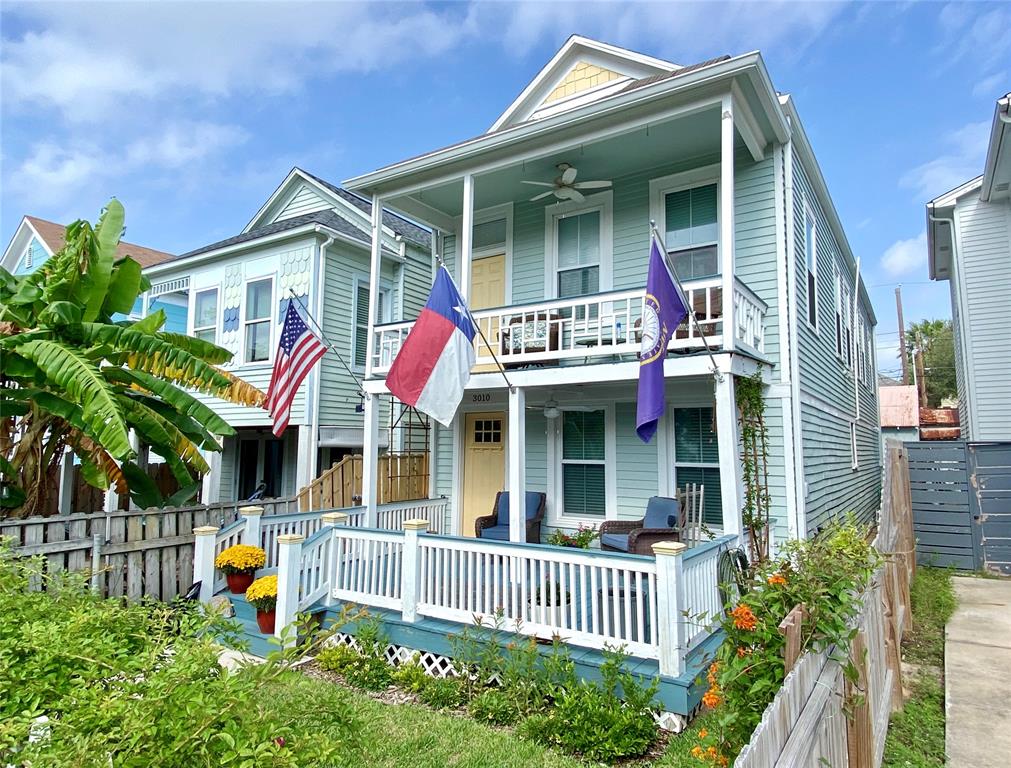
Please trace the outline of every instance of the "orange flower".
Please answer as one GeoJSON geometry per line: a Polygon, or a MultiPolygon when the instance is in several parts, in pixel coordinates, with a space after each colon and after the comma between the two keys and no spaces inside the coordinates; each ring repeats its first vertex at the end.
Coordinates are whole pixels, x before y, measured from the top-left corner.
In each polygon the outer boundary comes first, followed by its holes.
{"type": "Polygon", "coordinates": [[[718,762],[721,768],[724,768],[729,765],[729,759],[723,755],[719,755],[718,762]]]}
{"type": "Polygon", "coordinates": [[[722,702],[722,697],[720,696],[718,688],[713,687],[708,690],[702,699],[703,703],[707,708],[714,709],[722,702]]]}
{"type": "Polygon", "coordinates": [[[715,758],[719,755],[715,746],[709,746],[707,752],[710,758],[715,758]]]}
{"type": "Polygon", "coordinates": [[[735,628],[750,631],[754,630],[757,625],[757,619],[751,609],[746,605],[741,604],[730,613],[734,620],[734,624],[735,628]]]}
{"type": "Polygon", "coordinates": [[[702,760],[704,754],[704,750],[699,746],[697,745],[692,748],[691,752],[692,756],[702,760]]]}
{"type": "Polygon", "coordinates": [[[786,577],[779,573],[775,573],[768,577],[767,582],[770,585],[786,585],[786,577]]]}
{"type": "Polygon", "coordinates": [[[743,658],[747,656],[750,651],[743,647],[738,647],[736,650],[738,658],[743,658]]]}
{"type": "Polygon", "coordinates": [[[705,739],[708,735],[708,732],[706,728],[702,727],[699,732],[697,736],[701,739],[705,739]]]}
{"type": "Polygon", "coordinates": [[[719,666],[719,662],[713,662],[710,666],[707,675],[707,681],[711,687],[716,685],[716,676],[718,672],[719,666]]]}

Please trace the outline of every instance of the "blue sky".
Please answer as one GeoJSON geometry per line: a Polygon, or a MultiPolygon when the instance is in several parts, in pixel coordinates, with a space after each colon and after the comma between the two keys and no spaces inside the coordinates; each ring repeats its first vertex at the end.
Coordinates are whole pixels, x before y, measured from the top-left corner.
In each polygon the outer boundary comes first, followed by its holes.
{"type": "Polygon", "coordinates": [[[723,54],[761,49],[777,89],[793,94],[871,292],[877,315],[881,370],[896,369],[894,287],[901,281],[907,320],[949,315],[946,286],[927,284],[923,203],[981,172],[995,100],[1011,89],[1011,59],[1006,44],[1011,5],[1000,3],[542,3],[198,3],[6,3],[2,11],[0,225],[6,243],[24,213],[62,222],[94,216],[112,194],[126,205],[129,241],[177,253],[238,233],[294,164],[334,182],[484,131],[571,33],[579,33],[686,64],[723,54]]]}

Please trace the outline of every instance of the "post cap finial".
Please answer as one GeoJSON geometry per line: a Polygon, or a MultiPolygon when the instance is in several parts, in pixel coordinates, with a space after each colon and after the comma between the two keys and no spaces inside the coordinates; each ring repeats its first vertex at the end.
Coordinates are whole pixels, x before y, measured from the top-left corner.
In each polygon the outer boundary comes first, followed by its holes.
{"type": "Polygon", "coordinates": [[[198,526],[193,529],[194,535],[199,536],[204,536],[216,534],[220,528],[213,526],[198,526]]]}
{"type": "Polygon", "coordinates": [[[430,524],[428,519],[413,518],[404,521],[403,526],[404,530],[412,530],[423,531],[427,530],[430,524]]]}
{"type": "Polygon", "coordinates": [[[666,541],[662,542],[656,542],[651,546],[655,555],[681,555],[688,548],[684,543],[675,541],[666,541]]]}

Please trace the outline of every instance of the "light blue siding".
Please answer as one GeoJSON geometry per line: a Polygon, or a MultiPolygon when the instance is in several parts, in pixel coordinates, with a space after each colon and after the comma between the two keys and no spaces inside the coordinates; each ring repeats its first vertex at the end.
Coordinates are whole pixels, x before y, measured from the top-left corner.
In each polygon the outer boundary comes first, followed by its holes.
{"type": "Polygon", "coordinates": [[[616,476],[617,496],[617,518],[622,519],[639,519],[643,517],[650,496],[658,495],[660,484],[658,473],[657,439],[646,445],[635,432],[636,402],[615,403],[616,476]]]}
{"type": "Polygon", "coordinates": [[[37,238],[33,236],[28,246],[25,251],[18,260],[14,269],[14,274],[19,275],[30,274],[37,270],[49,257],[47,252],[37,238]]]}

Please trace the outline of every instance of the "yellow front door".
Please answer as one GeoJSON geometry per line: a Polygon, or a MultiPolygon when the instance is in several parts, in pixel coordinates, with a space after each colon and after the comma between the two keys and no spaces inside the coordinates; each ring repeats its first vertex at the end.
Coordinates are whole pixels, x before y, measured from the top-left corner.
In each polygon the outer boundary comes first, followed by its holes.
{"type": "Polygon", "coordinates": [[[463,487],[461,518],[461,535],[475,536],[475,521],[477,517],[492,514],[496,493],[504,488],[505,478],[506,415],[502,412],[467,413],[464,422],[464,440],[463,487]]]}
{"type": "MultiPolygon", "coordinates": [[[[478,259],[472,262],[471,273],[471,290],[470,307],[474,312],[481,309],[504,306],[505,301],[505,255],[501,254],[478,259]]],[[[498,321],[494,320],[489,324],[483,322],[481,328],[497,355],[500,351],[498,336],[498,321]]],[[[488,351],[479,335],[475,340],[479,355],[488,356],[488,351]]],[[[483,364],[474,366],[474,373],[498,369],[494,364],[483,364]]]]}

